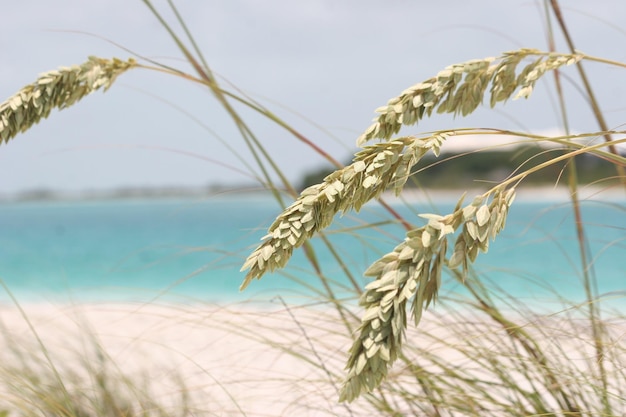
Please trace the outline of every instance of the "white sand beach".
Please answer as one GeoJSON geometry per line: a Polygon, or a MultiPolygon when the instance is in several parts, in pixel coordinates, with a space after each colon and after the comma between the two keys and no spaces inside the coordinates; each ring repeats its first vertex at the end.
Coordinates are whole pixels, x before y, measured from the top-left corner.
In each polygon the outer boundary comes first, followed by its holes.
{"type": "MultiPolygon", "coordinates": [[[[202,305],[110,304],[47,305],[37,304],[23,306],[29,321],[61,374],[70,373],[83,376],[87,379],[106,364],[111,377],[123,375],[133,380],[132,387],[124,388],[132,398],[133,390],[150,390],[149,396],[172,407],[181,407],[181,388],[188,394],[191,408],[218,416],[298,416],[371,415],[370,403],[360,401],[347,405],[337,404],[338,390],[351,339],[333,309],[289,307],[279,304],[228,306],[202,305]]],[[[438,373],[437,361],[446,360],[461,368],[477,367],[458,348],[472,344],[487,351],[501,350],[498,325],[467,315],[463,334],[451,324],[462,316],[441,315],[436,308],[426,313],[418,329],[409,326],[407,346],[414,348],[422,367],[438,373]]],[[[18,361],[11,356],[11,350],[26,353],[40,362],[33,368],[44,369],[48,366],[32,330],[15,306],[4,305],[0,308],[3,360],[18,361]]],[[[585,339],[583,323],[576,338],[579,343],[568,342],[564,345],[575,366],[585,367],[593,357],[591,346],[585,339]]],[[[536,323],[555,338],[550,343],[571,337],[571,330],[563,326],[564,318],[553,317],[526,324],[529,332],[536,323]]],[[[402,381],[403,364],[398,362],[391,373],[402,381]]],[[[409,376],[404,379],[405,385],[419,391],[419,384],[409,376]]],[[[626,335],[626,325],[622,321],[614,328],[626,335]]],[[[12,395],[0,388],[0,405],[4,395],[12,395]]]]}
{"type": "MultiPolygon", "coordinates": [[[[223,308],[209,305],[187,306],[176,305],[87,304],[58,306],[27,305],[22,308],[62,375],[66,371],[87,375],[86,365],[97,368],[98,346],[108,358],[104,361],[112,365],[111,375],[122,374],[133,379],[140,390],[147,384],[162,404],[170,402],[173,407],[179,406],[181,383],[195,398],[189,399],[197,409],[221,416],[243,415],[252,416],[268,416],[289,415],[307,416],[341,414],[342,406],[337,404],[337,393],[325,371],[288,353],[302,354],[314,360],[307,337],[312,339],[316,350],[335,374],[334,382],[341,381],[337,372],[343,368],[348,339],[339,333],[334,341],[323,316],[295,308],[288,312],[281,306],[223,308]],[[299,327],[299,320],[306,321],[306,331],[299,327]],[[316,332],[324,332],[323,340],[316,339],[316,332]]],[[[40,357],[42,369],[47,366],[33,333],[17,308],[5,306],[0,309],[3,326],[1,343],[7,353],[9,344],[40,357]]]]}

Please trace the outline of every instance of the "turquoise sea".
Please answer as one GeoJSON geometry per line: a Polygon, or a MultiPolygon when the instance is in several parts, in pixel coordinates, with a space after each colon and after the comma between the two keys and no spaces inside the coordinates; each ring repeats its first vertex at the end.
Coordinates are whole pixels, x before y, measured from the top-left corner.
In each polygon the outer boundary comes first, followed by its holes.
{"type": "MultiPolygon", "coordinates": [[[[0,204],[0,277],[7,288],[0,290],[0,303],[9,302],[7,289],[21,302],[56,301],[147,301],[155,299],[233,302],[250,299],[270,299],[275,296],[306,296],[321,288],[300,250],[296,251],[286,275],[279,273],[268,274],[260,281],[254,281],[243,294],[238,289],[243,277],[240,267],[247,255],[257,244],[279,209],[276,202],[258,194],[198,199],[19,202],[0,204]]],[[[503,288],[518,300],[549,301],[557,295],[583,301],[580,259],[571,207],[566,202],[517,200],[511,209],[507,226],[486,254],[480,254],[476,266],[484,281],[503,288]]],[[[612,297],[613,303],[626,305],[626,199],[601,202],[584,201],[583,216],[592,263],[589,271],[596,280],[599,294],[612,297]]],[[[329,234],[339,254],[362,285],[369,282],[360,275],[366,267],[402,240],[404,230],[395,224],[383,224],[375,229],[359,229],[363,222],[385,222],[389,217],[377,203],[371,203],[358,214],[349,214],[339,218],[329,234]]],[[[434,206],[425,203],[406,205],[398,203],[394,207],[415,224],[421,224],[415,213],[445,213],[455,205],[453,201],[434,206]]],[[[342,285],[348,282],[320,240],[315,238],[318,259],[324,272],[342,285]]],[[[447,277],[443,283],[442,294],[464,293],[463,285],[447,277]]]]}

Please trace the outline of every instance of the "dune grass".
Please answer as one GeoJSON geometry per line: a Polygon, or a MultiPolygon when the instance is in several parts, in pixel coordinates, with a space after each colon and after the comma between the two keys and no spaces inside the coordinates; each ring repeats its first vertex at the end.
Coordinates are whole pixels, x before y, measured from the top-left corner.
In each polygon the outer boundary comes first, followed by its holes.
{"type": "MultiPolygon", "coordinates": [[[[21,317],[27,326],[16,325],[15,319],[9,328],[6,323],[0,323],[0,344],[3,354],[0,370],[0,416],[55,416],[71,417],[104,416],[108,417],[155,416],[180,416],[201,415],[191,413],[188,397],[190,393],[182,378],[177,380],[178,389],[175,394],[154,390],[150,378],[139,370],[129,374],[122,370],[122,365],[115,362],[98,339],[97,332],[84,322],[84,318],[77,315],[71,318],[77,326],[74,330],[61,326],[49,328],[54,317],[49,310],[43,317],[38,317],[41,327],[36,326],[22,309],[21,317]]],[[[59,310],[54,314],[64,314],[59,310]]]]}
{"type": "MultiPolygon", "coordinates": [[[[231,378],[221,376],[184,352],[178,352],[188,364],[195,366],[204,382],[190,387],[187,373],[173,374],[175,399],[152,388],[153,377],[125,373],[97,336],[97,329],[87,329],[73,338],[87,348],[69,353],[71,358],[55,356],[48,341],[37,337],[28,344],[4,328],[5,359],[0,366],[4,384],[0,389],[0,415],[33,416],[164,416],[247,415],[619,416],[626,407],[625,343],[626,317],[621,311],[607,311],[597,293],[580,206],[575,155],[590,154],[613,163],[618,184],[626,184],[626,158],[615,150],[625,132],[608,130],[582,63],[593,62],[620,67],[625,65],[576,52],[557,1],[546,2],[546,11],[555,15],[559,29],[568,39],[572,51],[564,53],[527,49],[505,52],[497,58],[479,59],[453,65],[400,93],[379,109],[375,121],[357,140],[358,149],[351,164],[344,166],[266,108],[237,91],[224,88],[218,82],[173,3],[168,3],[183,32],[178,35],[149,0],[143,1],[168,32],[195,73],[188,73],[152,62],[91,59],[83,65],[49,73],[0,105],[0,135],[5,142],[49,115],[51,108],[64,108],[100,86],[109,87],[120,73],[138,68],[165,72],[197,83],[200,88],[208,88],[238,128],[243,143],[253,156],[260,184],[277,200],[277,217],[262,242],[242,264],[248,271],[241,286],[254,285],[252,280],[286,267],[294,250],[301,248],[321,289],[300,305],[279,301],[269,310],[239,308],[220,312],[219,319],[174,307],[160,319],[177,319],[176,325],[221,332],[222,336],[254,342],[260,350],[305,372],[264,374],[262,380],[250,380],[241,363],[232,363],[231,378]],[[497,242],[517,190],[524,187],[524,179],[562,161],[568,163],[562,179],[567,184],[576,221],[580,268],[586,302],[578,305],[560,298],[560,310],[545,315],[486,284],[471,266],[476,257],[497,242]],[[475,196],[461,196],[453,211],[444,215],[421,213],[415,218],[401,217],[387,201],[389,189],[400,195],[406,182],[420,176],[412,169],[426,153],[436,154],[459,135],[476,134],[508,134],[513,142],[549,142],[559,146],[561,153],[537,165],[531,159],[508,177],[475,196]],[[564,100],[558,74],[567,66],[577,67],[601,131],[552,137],[494,129],[472,128],[397,135],[438,112],[466,116],[487,100],[492,107],[514,98],[530,98],[536,83],[553,80],[558,98],[564,100]],[[324,232],[339,213],[357,212],[369,201],[377,201],[388,212],[388,219],[406,229],[395,248],[372,264],[363,274],[374,279],[362,289],[324,232]],[[239,106],[251,109],[279,125],[337,167],[324,181],[299,193],[238,111],[239,106]],[[351,299],[337,296],[346,291],[320,267],[310,238],[322,240],[351,284],[351,299]],[[234,389],[244,384],[265,386],[275,394],[272,411],[249,409],[247,395],[234,389]],[[470,291],[468,298],[440,295],[442,275],[447,275],[470,291]],[[577,139],[604,136],[605,143],[582,143],[577,139]],[[436,311],[425,310],[437,300],[436,311]],[[95,64],[110,68],[94,70],[95,64]]],[[[27,312],[22,316],[33,337],[39,335],[27,312]]],[[[563,131],[569,132],[565,107],[562,101],[563,131]]]]}
{"type": "MultiPolygon", "coordinates": [[[[286,303],[276,298],[272,304],[238,304],[227,307],[170,305],[66,306],[42,311],[25,309],[50,356],[46,357],[31,333],[15,325],[3,328],[0,403],[9,416],[149,416],[276,415],[329,416],[360,415],[572,416],[618,415],[623,406],[625,377],[623,336],[626,331],[626,317],[615,313],[603,319],[604,363],[608,384],[605,388],[597,373],[592,324],[583,306],[562,302],[562,307],[549,314],[528,307],[502,293],[481,287],[478,279],[470,274],[467,279],[476,292],[475,299],[442,295],[436,309],[425,312],[420,326],[407,328],[407,342],[397,362],[379,388],[351,403],[338,403],[346,351],[352,340],[335,308],[318,302],[286,303]],[[607,415],[602,398],[603,391],[615,412],[607,415]]],[[[344,303],[351,327],[359,325],[359,310],[353,303],[344,303]]]]}

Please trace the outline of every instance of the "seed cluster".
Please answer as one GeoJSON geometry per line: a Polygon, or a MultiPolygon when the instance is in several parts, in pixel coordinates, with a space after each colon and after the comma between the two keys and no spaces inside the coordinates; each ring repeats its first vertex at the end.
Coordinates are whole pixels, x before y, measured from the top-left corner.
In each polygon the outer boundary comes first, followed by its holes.
{"type": "Polygon", "coordinates": [[[521,88],[515,98],[523,97],[527,98],[531,93],[535,83],[546,71],[557,69],[562,66],[574,64],[582,59],[583,54],[550,54],[532,49],[521,49],[516,51],[506,52],[498,59],[488,58],[451,65],[440,72],[434,77],[408,88],[398,96],[389,100],[386,106],[379,107],[376,111],[380,115],[374,118],[374,123],[356,140],[359,146],[372,139],[389,139],[400,131],[403,125],[413,125],[426,116],[431,116],[435,108],[437,113],[450,113],[465,116],[473,112],[482,102],[490,83],[490,106],[494,106],[499,102],[508,100],[516,90],[521,88]],[[515,71],[522,60],[531,56],[539,56],[536,60],[530,63],[517,75],[515,71]]]}
{"type": "Polygon", "coordinates": [[[411,169],[428,150],[438,153],[442,142],[453,132],[441,132],[435,135],[424,138],[407,137],[368,146],[356,154],[353,163],[327,176],[322,183],[309,187],[302,192],[297,200],[280,214],[270,227],[267,235],[262,238],[263,243],[252,252],[243,265],[242,270],[249,269],[240,289],[244,289],[252,279],[261,277],[264,273],[284,266],[292,255],[293,249],[299,247],[316,233],[330,225],[335,215],[352,209],[357,211],[367,202],[376,198],[390,186],[399,194],[410,173],[411,169]]]}
{"type": "Polygon", "coordinates": [[[504,191],[496,190],[490,203],[485,203],[488,195],[477,196],[469,206],[460,209],[460,203],[453,212],[445,216],[430,214],[420,215],[429,220],[426,225],[408,232],[404,242],[370,266],[365,275],[376,279],[366,286],[359,303],[365,310],[357,337],[350,350],[350,357],[347,363],[348,374],[340,395],[340,401],[352,401],[362,393],[371,391],[384,380],[391,365],[400,354],[407,322],[407,303],[412,300],[411,313],[416,326],[419,322],[423,312],[431,302],[436,301],[441,282],[441,270],[445,264],[449,236],[462,226],[462,231],[457,238],[453,255],[447,266],[454,269],[462,264],[465,269],[468,259],[473,262],[479,250],[487,252],[489,239],[493,239],[504,226],[508,210],[514,198],[514,189],[504,191]]]}
{"type": "Polygon", "coordinates": [[[72,105],[90,93],[103,87],[105,92],[120,74],[136,66],[136,62],[132,59],[125,61],[114,58],[109,60],[95,57],[89,57],[88,61],[78,66],[64,67],[40,75],[37,81],[24,87],[19,91],[0,105],[0,143],[5,143],[18,134],[27,130],[42,119],[47,118],[54,108],[63,109],[72,105]]]}

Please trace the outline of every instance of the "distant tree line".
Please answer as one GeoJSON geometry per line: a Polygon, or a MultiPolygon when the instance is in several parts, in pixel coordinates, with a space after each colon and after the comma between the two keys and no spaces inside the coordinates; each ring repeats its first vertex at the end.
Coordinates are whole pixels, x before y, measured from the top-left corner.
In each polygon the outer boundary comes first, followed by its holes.
{"type": "MultiPolygon", "coordinates": [[[[429,153],[413,168],[413,174],[408,182],[406,187],[423,187],[437,189],[471,188],[486,187],[490,184],[500,182],[520,168],[524,170],[550,160],[564,151],[557,149],[544,149],[536,145],[522,145],[513,149],[458,153],[442,153],[438,158],[429,153]]],[[[583,154],[574,158],[578,168],[578,179],[580,184],[587,184],[602,180],[602,185],[607,185],[607,179],[615,176],[615,165],[590,154],[583,154]]],[[[561,173],[568,162],[551,165],[526,178],[524,183],[534,185],[553,185],[556,178],[561,178],[561,173]]],[[[301,189],[320,182],[329,174],[335,170],[329,166],[311,171],[305,174],[301,181],[301,189]]]]}

